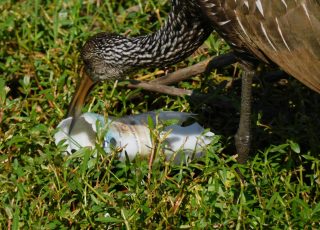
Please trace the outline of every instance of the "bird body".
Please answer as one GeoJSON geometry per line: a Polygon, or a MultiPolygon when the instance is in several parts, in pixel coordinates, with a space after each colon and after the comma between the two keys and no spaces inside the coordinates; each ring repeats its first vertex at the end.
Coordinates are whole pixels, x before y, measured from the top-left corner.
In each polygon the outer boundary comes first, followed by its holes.
{"type": "Polygon", "coordinates": [[[129,37],[104,33],[98,34],[87,41],[81,52],[85,73],[69,108],[68,115],[76,120],[79,116],[86,96],[94,84],[103,80],[115,80],[124,78],[127,74],[139,68],[154,66],[167,66],[180,61],[193,53],[207,38],[213,30],[217,31],[235,51],[239,61],[245,69],[243,80],[242,100],[240,124],[236,137],[236,147],[243,150],[237,151],[242,158],[241,162],[245,162],[250,144],[250,110],[251,90],[243,86],[251,85],[251,80],[258,62],[263,62],[277,65],[310,88],[320,93],[320,0],[314,0],[177,0],[172,0],[172,9],[164,26],[157,31],[149,35],[134,37],[129,37]]]}
{"type": "Polygon", "coordinates": [[[87,74],[95,81],[104,80],[120,79],[136,69],[153,66],[167,66],[182,60],[193,53],[206,39],[214,29],[224,38],[237,53],[241,64],[248,65],[255,63],[257,59],[266,63],[274,63],[279,66],[285,71],[315,91],[320,92],[320,4],[318,0],[196,0],[187,1],[172,0],[172,9],[164,26],[157,31],[149,35],[134,37],[128,37],[105,33],[98,34],[87,41],[81,52],[87,74]]]}
{"type": "Polygon", "coordinates": [[[215,0],[198,0],[199,5],[210,20],[216,30],[240,55],[249,53],[260,60],[268,63],[272,62],[278,65],[285,71],[297,79],[310,88],[320,93],[320,1],[316,0],[215,0]]]}

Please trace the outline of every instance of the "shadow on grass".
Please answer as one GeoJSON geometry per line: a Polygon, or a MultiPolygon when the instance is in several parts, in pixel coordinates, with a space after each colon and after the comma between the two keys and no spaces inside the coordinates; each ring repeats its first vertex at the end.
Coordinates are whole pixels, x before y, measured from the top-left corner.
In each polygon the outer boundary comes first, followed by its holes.
{"type": "MultiPolygon", "coordinates": [[[[277,145],[285,143],[289,140],[299,144],[302,153],[310,152],[316,157],[320,151],[320,122],[318,117],[320,113],[320,95],[306,87],[294,79],[288,76],[284,76],[279,79],[255,79],[253,90],[252,117],[252,133],[253,137],[252,146],[252,153],[262,150],[271,145],[277,145]]],[[[238,126],[240,105],[241,81],[235,81],[231,89],[226,92],[224,81],[217,86],[208,85],[209,90],[206,96],[192,96],[188,99],[191,105],[192,112],[198,115],[200,122],[211,129],[217,134],[227,137],[231,137],[236,133],[238,126]]],[[[234,155],[235,151],[233,140],[230,140],[226,152],[234,155]]]]}

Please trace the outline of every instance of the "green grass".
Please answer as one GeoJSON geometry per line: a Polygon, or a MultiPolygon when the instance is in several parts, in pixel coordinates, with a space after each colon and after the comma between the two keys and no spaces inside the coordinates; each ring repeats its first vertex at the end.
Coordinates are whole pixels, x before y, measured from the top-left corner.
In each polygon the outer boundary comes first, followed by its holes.
{"type": "MultiPolygon", "coordinates": [[[[251,160],[241,167],[248,183],[240,187],[236,183],[233,137],[237,127],[238,119],[240,87],[237,81],[230,90],[225,87],[226,81],[238,72],[235,67],[227,67],[205,76],[197,76],[190,80],[178,84],[178,86],[208,94],[208,99],[200,101],[195,98],[174,97],[137,90],[115,87],[113,82],[107,82],[96,88],[88,100],[85,110],[117,116],[140,113],[159,109],[199,113],[199,122],[218,134],[212,144],[208,147],[206,156],[196,162],[174,166],[164,163],[161,149],[156,150],[160,160],[154,163],[150,173],[147,160],[137,159],[133,163],[117,161],[113,155],[106,156],[100,148],[96,159],[92,157],[93,150],[84,148],[72,157],[63,156],[64,147],[54,145],[53,136],[57,125],[64,117],[78,78],[81,65],[79,50],[88,37],[100,31],[109,31],[133,35],[151,33],[163,23],[170,8],[168,1],[161,0],[99,1],[52,1],[52,3],[40,1],[16,1],[2,0],[0,4],[0,192],[0,229],[157,229],[174,228],[210,229],[214,228],[259,229],[318,229],[320,224],[320,126],[319,122],[320,106],[320,97],[290,77],[280,80],[257,79],[254,85],[253,122],[254,138],[251,160]],[[142,9],[127,11],[134,5],[141,5],[142,9]]],[[[214,33],[206,43],[206,50],[168,69],[173,71],[204,59],[227,51],[228,47],[214,33]]],[[[140,76],[155,70],[142,70],[134,76],[140,76]]]]}

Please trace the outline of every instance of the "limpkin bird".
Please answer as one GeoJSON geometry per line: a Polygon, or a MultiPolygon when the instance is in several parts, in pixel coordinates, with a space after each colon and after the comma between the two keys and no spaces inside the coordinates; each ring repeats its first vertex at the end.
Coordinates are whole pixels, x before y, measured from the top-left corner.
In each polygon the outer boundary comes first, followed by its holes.
{"type": "Polygon", "coordinates": [[[256,69],[259,62],[275,64],[313,90],[320,92],[320,0],[314,0],[177,0],[172,0],[172,9],[165,24],[157,31],[147,36],[128,37],[106,33],[100,33],[88,40],[81,51],[85,73],[70,105],[68,115],[76,119],[79,115],[86,96],[95,83],[104,80],[114,80],[123,78],[128,74],[140,68],[155,66],[166,66],[176,63],[190,55],[204,42],[214,29],[233,49],[243,69],[242,84],[242,97],[239,129],[236,135],[236,145],[239,156],[238,160],[241,164],[247,160],[250,142],[250,106],[252,77],[256,73],[256,69]]]}

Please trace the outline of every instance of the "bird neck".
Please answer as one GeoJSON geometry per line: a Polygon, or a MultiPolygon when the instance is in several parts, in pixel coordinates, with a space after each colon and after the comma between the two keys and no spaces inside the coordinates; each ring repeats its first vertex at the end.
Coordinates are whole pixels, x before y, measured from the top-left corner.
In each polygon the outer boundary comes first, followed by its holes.
{"type": "Polygon", "coordinates": [[[176,63],[191,55],[207,38],[209,36],[213,29],[206,19],[202,15],[200,7],[192,1],[186,1],[174,0],[172,3],[172,9],[167,20],[159,30],[149,35],[136,37],[127,37],[128,41],[133,45],[130,48],[131,56],[133,60],[131,59],[128,64],[134,67],[166,66],[176,63]]]}
{"type": "Polygon", "coordinates": [[[89,39],[83,47],[81,53],[82,58],[84,62],[86,73],[91,77],[93,81],[106,80],[106,79],[113,80],[120,79],[140,68],[149,67],[156,67],[172,65],[191,55],[207,38],[213,30],[212,26],[203,15],[200,8],[195,1],[172,0],[172,11],[170,12],[167,20],[159,30],[149,35],[134,37],[129,37],[105,33],[100,33],[89,39]]]}

